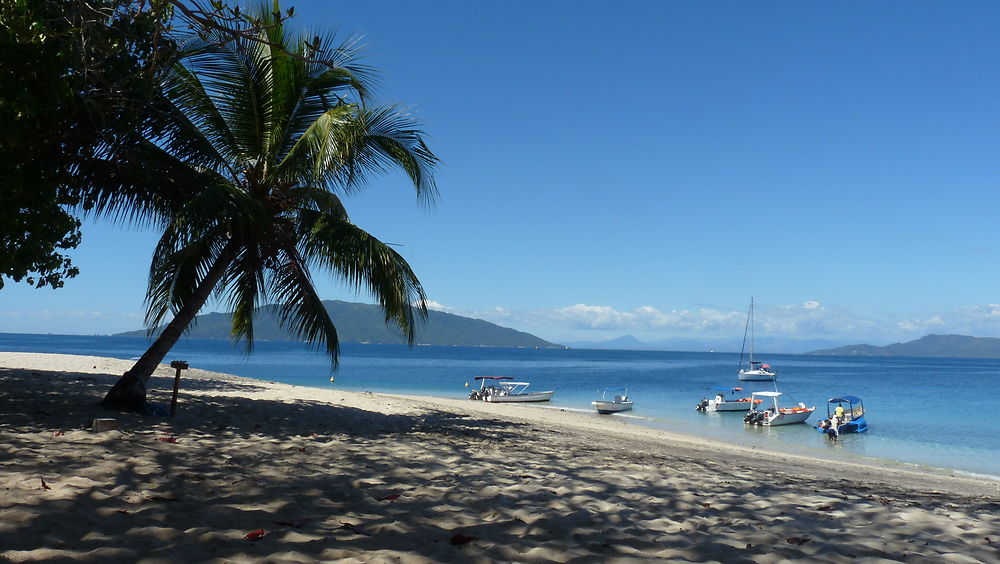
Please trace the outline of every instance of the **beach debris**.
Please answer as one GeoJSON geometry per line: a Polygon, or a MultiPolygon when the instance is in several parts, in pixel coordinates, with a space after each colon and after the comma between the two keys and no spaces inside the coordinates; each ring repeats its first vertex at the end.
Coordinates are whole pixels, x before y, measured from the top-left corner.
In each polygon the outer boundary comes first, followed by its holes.
{"type": "Polygon", "coordinates": [[[340,528],[345,529],[360,535],[367,536],[371,536],[371,534],[364,531],[360,526],[350,523],[343,522],[340,528]]]}
{"type": "Polygon", "coordinates": [[[94,432],[102,432],[117,429],[117,421],[112,418],[96,418],[92,420],[91,429],[94,432]]]}
{"type": "Polygon", "coordinates": [[[55,437],[63,436],[66,434],[62,431],[60,430],[56,430],[58,431],[53,432],[52,436],[55,437]]]}
{"type": "Polygon", "coordinates": [[[264,529],[257,529],[246,534],[243,538],[243,540],[251,541],[255,541],[259,540],[265,536],[266,532],[264,529]]]}
{"type": "Polygon", "coordinates": [[[301,528],[304,524],[308,522],[308,519],[298,519],[291,521],[275,521],[274,524],[281,526],[286,526],[296,528],[301,528]]]}
{"type": "Polygon", "coordinates": [[[162,437],[158,437],[157,440],[162,442],[171,443],[177,443],[178,441],[176,437],[171,435],[171,436],[162,437]]]}
{"type": "Polygon", "coordinates": [[[393,493],[395,494],[390,494],[378,499],[380,501],[393,501],[397,499],[402,495],[398,493],[393,493]]]}
{"type": "Polygon", "coordinates": [[[467,536],[460,533],[456,533],[450,540],[450,544],[455,545],[463,545],[475,540],[477,540],[477,537],[471,536],[467,536]]]}
{"type": "Polygon", "coordinates": [[[46,482],[43,478],[40,478],[41,484],[41,489],[46,490],[51,490],[51,488],[46,482]]]}
{"type": "Polygon", "coordinates": [[[811,539],[807,537],[788,537],[784,540],[789,544],[801,545],[805,543],[810,541],[811,539]]]}

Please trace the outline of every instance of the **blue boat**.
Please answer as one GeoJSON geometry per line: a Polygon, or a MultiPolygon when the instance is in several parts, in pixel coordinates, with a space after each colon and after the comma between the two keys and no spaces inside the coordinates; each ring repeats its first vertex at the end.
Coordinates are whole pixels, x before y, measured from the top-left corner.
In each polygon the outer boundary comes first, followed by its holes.
{"type": "Polygon", "coordinates": [[[827,419],[822,420],[815,427],[820,433],[830,433],[835,418],[837,420],[836,435],[847,433],[860,433],[868,430],[868,425],[865,418],[865,410],[861,399],[855,396],[845,395],[827,400],[827,419]]]}

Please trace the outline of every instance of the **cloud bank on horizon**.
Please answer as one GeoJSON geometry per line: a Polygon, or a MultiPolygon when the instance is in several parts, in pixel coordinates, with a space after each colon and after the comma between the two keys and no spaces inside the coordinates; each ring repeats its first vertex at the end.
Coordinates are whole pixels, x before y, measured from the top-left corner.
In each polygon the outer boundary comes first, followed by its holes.
{"type": "MultiPolygon", "coordinates": [[[[578,304],[559,308],[522,311],[500,307],[472,310],[463,310],[428,300],[428,308],[449,313],[482,319],[500,325],[530,332],[552,341],[592,340],[599,341],[630,335],[645,341],[668,338],[723,339],[742,338],[746,325],[747,312],[709,306],[693,309],[662,311],[649,305],[623,311],[609,306],[578,304]]],[[[759,306],[755,307],[755,326],[758,335],[789,339],[823,339],[853,344],[864,342],[879,345],[915,339],[930,333],[951,333],[983,337],[1000,337],[1000,304],[972,305],[933,315],[900,319],[878,319],[858,314],[845,307],[825,305],[814,299],[797,305],[759,306]]]]}

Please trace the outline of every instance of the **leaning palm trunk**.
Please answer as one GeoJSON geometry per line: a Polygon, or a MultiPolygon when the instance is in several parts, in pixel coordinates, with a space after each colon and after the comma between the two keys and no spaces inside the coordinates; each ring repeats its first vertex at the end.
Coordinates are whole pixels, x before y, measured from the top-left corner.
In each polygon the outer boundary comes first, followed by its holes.
{"type": "Polygon", "coordinates": [[[146,323],[152,328],[173,317],[143,356],[106,396],[104,406],[141,411],[152,373],[213,294],[227,303],[232,316],[231,335],[252,349],[255,311],[261,305],[274,303],[280,324],[296,336],[329,353],[335,369],[340,351],[336,329],[313,285],[310,268],[326,271],[374,297],[385,314],[386,324],[398,327],[412,344],[417,320],[426,318],[426,296],[412,269],[395,250],[350,222],[340,197],[363,187],[369,175],[399,168],[411,179],[419,198],[433,199],[435,189],[432,171],[437,162],[413,120],[393,107],[372,107],[366,103],[368,69],[358,64],[354,42],[339,45],[306,37],[294,38],[272,14],[280,11],[276,3],[272,9],[263,6],[258,14],[265,41],[223,39],[215,42],[192,37],[163,79],[162,127],[129,146],[147,174],[117,176],[132,196],[126,199],[112,194],[91,204],[100,212],[142,218],[166,227],[151,262],[146,323]]]}
{"type": "Polygon", "coordinates": [[[123,374],[101,402],[102,406],[113,409],[143,413],[146,409],[146,396],[147,384],[156,369],[179,339],[211,295],[213,289],[219,282],[226,270],[227,264],[224,253],[211,269],[188,301],[181,307],[152,344],[131,369],[123,374]]]}

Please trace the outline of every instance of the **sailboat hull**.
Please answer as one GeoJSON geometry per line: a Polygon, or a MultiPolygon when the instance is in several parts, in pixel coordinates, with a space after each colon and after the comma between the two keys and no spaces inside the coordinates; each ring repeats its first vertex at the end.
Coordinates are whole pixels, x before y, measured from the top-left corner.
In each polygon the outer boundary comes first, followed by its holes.
{"type": "Polygon", "coordinates": [[[738,374],[740,381],[773,381],[776,374],[768,371],[757,369],[759,370],[741,370],[738,374]]]}

